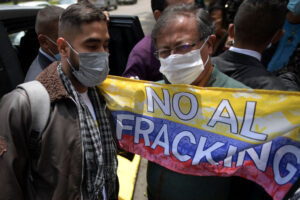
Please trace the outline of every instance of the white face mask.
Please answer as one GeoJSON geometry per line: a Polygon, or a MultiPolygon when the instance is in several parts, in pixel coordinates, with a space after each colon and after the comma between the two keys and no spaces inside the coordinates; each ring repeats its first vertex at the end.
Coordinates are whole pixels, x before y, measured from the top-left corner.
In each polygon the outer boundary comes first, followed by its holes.
{"type": "Polygon", "coordinates": [[[203,71],[205,66],[209,59],[209,55],[207,59],[204,64],[200,53],[207,41],[208,37],[203,44],[200,49],[193,50],[185,54],[173,54],[169,56],[166,58],[159,58],[161,65],[160,70],[159,70],[167,79],[170,83],[175,84],[190,84],[194,82],[199,76],[203,71]]]}

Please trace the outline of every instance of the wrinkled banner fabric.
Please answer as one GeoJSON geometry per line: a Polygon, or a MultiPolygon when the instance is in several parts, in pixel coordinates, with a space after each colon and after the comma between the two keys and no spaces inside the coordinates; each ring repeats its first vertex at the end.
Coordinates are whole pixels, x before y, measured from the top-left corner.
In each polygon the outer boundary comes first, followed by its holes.
{"type": "Polygon", "coordinates": [[[260,90],[213,88],[205,88],[183,85],[169,85],[110,76],[99,88],[103,93],[112,112],[116,125],[118,139],[121,147],[131,152],[138,154],[147,159],[179,173],[201,176],[240,176],[258,183],[275,199],[282,199],[300,176],[300,94],[296,92],[284,92],[260,90]]]}

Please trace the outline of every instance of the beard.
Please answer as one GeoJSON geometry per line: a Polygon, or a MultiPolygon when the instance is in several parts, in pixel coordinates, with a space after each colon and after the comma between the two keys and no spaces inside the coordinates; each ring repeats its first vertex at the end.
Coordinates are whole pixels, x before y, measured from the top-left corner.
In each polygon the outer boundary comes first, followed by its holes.
{"type": "Polygon", "coordinates": [[[79,63],[77,54],[74,53],[72,49],[70,52],[70,56],[69,61],[74,71],[75,69],[76,71],[79,70],[79,63]]]}

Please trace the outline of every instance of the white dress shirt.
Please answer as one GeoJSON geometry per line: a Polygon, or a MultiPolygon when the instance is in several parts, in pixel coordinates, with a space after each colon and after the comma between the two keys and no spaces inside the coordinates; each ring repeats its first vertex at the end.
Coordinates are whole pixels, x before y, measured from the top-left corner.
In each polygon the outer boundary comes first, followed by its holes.
{"type": "Polygon", "coordinates": [[[234,47],[230,47],[229,50],[234,52],[247,55],[255,58],[259,60],[260,62],[261,60],[261,53],[260,53],[256,51],[245,49],[234,47]]]}

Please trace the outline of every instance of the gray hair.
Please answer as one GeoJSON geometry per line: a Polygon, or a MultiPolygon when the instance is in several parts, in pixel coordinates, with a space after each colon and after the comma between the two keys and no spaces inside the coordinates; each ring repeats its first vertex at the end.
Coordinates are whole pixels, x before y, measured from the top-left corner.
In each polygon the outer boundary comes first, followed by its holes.
{"type": "Polygon", "coordinates": [[[178,5],[171,6],[165,9],[163,13],[159,18],[153,29],[152,34],[152,39],[156,45],[156,42],[157,38],[164,28],[173,20],[180,16],[190,17],[195,19],[197,23],[197,27],[200,37],[199,39],[203,39],[215,33],[215,25],[213,21],[210,17],[208,12],[201,8],[199,9],[197,6],[189,4],[176,4],[178,5]]]}

